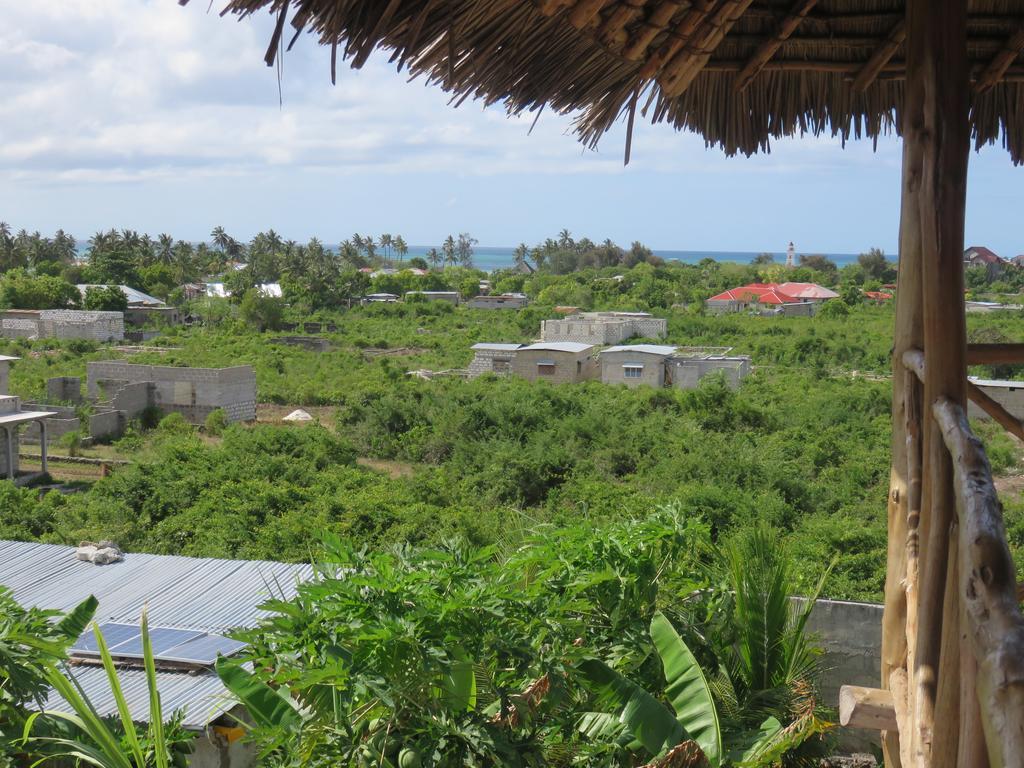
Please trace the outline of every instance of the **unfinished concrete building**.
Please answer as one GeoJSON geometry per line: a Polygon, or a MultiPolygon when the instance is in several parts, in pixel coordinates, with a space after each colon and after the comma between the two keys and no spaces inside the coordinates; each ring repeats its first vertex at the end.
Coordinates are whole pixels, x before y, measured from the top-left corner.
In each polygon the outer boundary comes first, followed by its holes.
{"type": "Polygon", "coordinates": [[[256,419],[256,383],[254,369],[247,365],[216,369],[141,365],[117,361],[87,362],[87,389],[89,398],[94,401],[107,400],[116,409],[134,415],[149,407],[154,406],[165,412],[179,412],[192,424],[202,424],[210,413],[218,409],[223,410],[228,421],[251,421],[256,419]]]}
{"type": "Polygon", "coordinates": [[[458,292],[454,291],[409,291],[404,294],[405,301],[412,299],[416,300],[420,299],[428,301],[438,301],[447,302],[457,306],[460,302],[460,296],[458,292]]]}
{"type": "Polygon", "coordinates": [[[709,356],[676,356],[666,359],[667,382],[678,389],[695,389],[704,377],[718,373],[724,374],[726,382],[731,388],[736,389],[751,370],[750,356],[728,356],[713,355],[709,356]]]}
{"type": "MultiPolygon", "coordinates": [[[[19,397],[8,394],[9,368],[11,362],[16,361],[18,357],[0,356],[0,477],[20,483],[32,480],[40,473],[32,473],[20,477],[19,466],[20,428],[25,425],[37,426],[45,438],[48,418],[57,414],[48,410],[23,410],[19,397]]],[[[41,453],[41,474],[47,473],[47,453],[44,439],[41,453]]]]}
{"type": "Polygon", "coordinates": [[[665,319],[652,317],[649,313],[635,312],[584,312],[561,319],[543,320],[541,327],[541,339],[545,342],[567,341],[595,345],[615,345],[634,337],[651,338],[664,338],[667,334],[667,323],[665,319]]]}
{"type": "Polygon", "coordinates": [[[511,371],[512,362],[517,352],[523,345],[515,343],[477,343],[472,346],[474,357],[469,366],[468,370],[469,378],[474,378],[489,373],[499,375],[508,375],[511,371]]]}
{"type": "Polygon", "coordinates": [[[507,294],[500,294],[482,295],[474,297],[466,301],[466,306],[472,309],[511,309],[518,310],[528,305],[528,299],[525,294],[519,293],[509,293],[507,294]]]}
{"type": "Polygon", "coordinates": [[[599,357],[601,368],[601,382],[611,384],[623,384],[630,387],[642,386],[663,387],[666,380],[666,361],[677,349],[673,346],[640,344],[616,346],[603,350],[599,357]]]}
{"type": "Polygon", "coordinates": [[[574,383],[597,378],[599,374],[598,364],[594,356],[594,345],[576,342],[543,342],[518,348],[511,362],[511,372],[515,375],[531,381],[547,381],[551,383],[574,383]]]}
{"type": "Polygon", "coordinates": [[[46,338],[69,339],[83,339],[99,342],[120,341],[124,340],[124,314],[119,312],[67,310],[35,310],[9,309],[0,314],[0,335],[6,338],[18,338],[37,339],[46,338]]]}

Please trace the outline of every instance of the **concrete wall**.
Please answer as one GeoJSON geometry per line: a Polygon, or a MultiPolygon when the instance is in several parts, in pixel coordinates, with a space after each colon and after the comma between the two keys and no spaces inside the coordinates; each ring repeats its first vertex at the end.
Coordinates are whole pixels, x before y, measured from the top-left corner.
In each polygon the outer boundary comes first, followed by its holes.
{"type": "Polygon", "coordinates": [[[545,350],[518,350],[511,365],[512,374],[531,381],[546,381],[552,383],[572,383],[597,378],[599,374],[599,367],[596,360],[590,356],[593,350],[576,353],[545,350]],[[539,361],[554,361],[555,369],[553,375],[542,375],[538,373],[538,365],[539,361]]]}
{"type": "Polygon", "coordinates": [[[745,356],[733,357],[692,358],[678,357],[670,358],[667,363],[668,377],[672,386],[682,389],[695,389],[705,376],[719,372],[724,372],[728,384],[734,389],[738,387],[741,381],[750,371],[750,358],[745,356]]]}
{"type": "Polygon", "coordinates": [[[589,320],[576,317],[563,319],[543,320],[541,326],[541,339],[548,342],[563,341],[577,342],[595,345],[613,345],[624,341],[634,335],[632,322],[622,320],[589,320]]]}
{"type": "Polygon", "coordinates": [[[38,338],[85,339],[100,342],[124,340],[124,320],[122,312],[110,312],[67,310],[8,310],[0,316],[0,334],[8,338],[38,338]]]}
{"type": "Polygon", "coordinates": [[[420,297],[425,300],[430,301],[441,301],[450,303],[458,306],[460,299],[458,292],[436,292],[410,291],[405,293],[405,299],[420,297]]]}
{"type": "Polygon", "coordinates": [[[170,306],[161,307],[143,306],[129,306],[124,313],[124,321],[127,326],[140,327],[148,324],[163,325],[176,325],[181,323],[182,319],[180,310],[176,307],[170,306]]]}
{"type": "Polygon", "coordinates": [[[131,419],[136,417],[148,408],[156,405],[155,394],[155,388],[152,382],[147,381],[128,383],[113,380],[107,387],[103,387],[107,394],[112,408],[123,413],[126,419],[131,419]]]}
{"type": "MultiPolygon", "coordinates": [[[[979,385],[980,389],[1002,405],[1013,415],[1019,418],[1024,418],[1024,382],[1021,382],[1019,387],[999,386],[989,386],[979,385]]],[[[968,417],[974,419],[988,419],[991,417],[973,402],[968,400],[968,417]]]]}
{"type": "Polygon", "coordinates": [[[9,393],[9,373],[10,361],[0,361],[0,396],[9,393]]]}
{"type": "Polygon", "coordinates": [[[108,387],[108,394],[114,401],[115,407],[125,406],[125,410],[138,407],[142,397],[142,388],[130,390],[131,403],[119,401],[117,391],[124,384],[152,383],[152,404],[166,412],[180,412],[190,423],[201,424],[212,410],[223,409],[229,421],[254,421],[256,414],[256,385],[254,369],[250,366],[239,366],[219,369],[137,365],[115,361],[87,362],[88,391],[91,398],[97,398],[103,381],[115,384],[113,388],[108,387]]]}
{"type": "Polygon", "coordinates": [[[666,356],[648,353],[633,352],[629,351],[615,352],[604,351],[600,355],[601,381],[608,384],[624,384],[630,387],[635,387],[643,385],[655,387],[663,387],[665,380],[665,364],[666,356]],[[640,378],[626,378],[624,365],[632,363],[639,364],[642,368],[640,378]]]}
{"type": "MultiPolygon", "coordinates": [[[[825,651],[821,661],[820,694],[825,705],[837,709],[839,690],[844,683],[877,688],[880,683],[882,605],[819,599],[812,612],[807,625],[807,630],[825,651]]],[[[841,728],[836,732],[845,751],[870,751],[870,745],[880,743],[879,732],[841,728]]]]}
{"type": "Polygon", "coordinates": [[[475,354],[468,368],[470,379],[489,373],[501,375],[508,375],[512,368],[512,362],[516,356],[516,351],[486,350],[474,350],[475,354]]]}
{"type": "MultiPolygon", "coordinates": [[[[57,415],[46,420],[47,434],[47,446],[54,445],[66,434],[73,431],[78,431],[82,429],[82,423],[75,408],[68,406],[30,403],[26,403],[24,407],[28,410],[42,410],[56,412],[57,415]]],[[[33,422],[24,426],[22,430],[23,443],[36,445],[40,444],[40,428],[38,422],[33,422]]]]}
{"type": "Polygon", "coordinates": [[[47,402],[65,402],[78,403],[82,402],[81,381],[79,377],[54,377],[47,379],[46,386],[47,402]]]}
{"type": "Polygon", "coordinates": [[[116,438],[123,434],[126,420],[124,415],[119,410],[109,409],[111,410],[98,411],[89,417],[89,436],[95,440],[116,438]]]}
{"type": "Polygon", "coordinates": [[[528,302],[527,297],[519,297],[496,295],[490,296],[480,296],[469,299],[466,304],[469,308],[476,309],[520,309],[526,306],[528,302]]]}
{"type": "Polygon", "coordinates": [[[781,307],[781,314],[784,316],[805,316],[809,317],[816,314],[819,303],[808,301],[794,304],[786,304],[781,307]]]}

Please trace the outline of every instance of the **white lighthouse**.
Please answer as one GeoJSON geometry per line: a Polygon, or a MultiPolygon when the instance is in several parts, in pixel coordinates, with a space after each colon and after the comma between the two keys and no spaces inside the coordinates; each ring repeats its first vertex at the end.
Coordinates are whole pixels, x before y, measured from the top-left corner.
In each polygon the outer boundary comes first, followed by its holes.
{"type": "Polygon", "coordinates": [[[791,240],[787,248],[786,259],[786,268],[792,268],[796,266],[795,259],[795,249],[794,244],[791,240]]]}

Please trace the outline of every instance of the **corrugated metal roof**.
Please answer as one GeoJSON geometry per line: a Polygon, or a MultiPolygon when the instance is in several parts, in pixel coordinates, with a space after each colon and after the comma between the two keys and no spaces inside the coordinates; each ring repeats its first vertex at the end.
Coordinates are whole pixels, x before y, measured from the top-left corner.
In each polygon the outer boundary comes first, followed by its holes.
{"type": "MultiPolygon", "coordinates": [[[[165,302],[157,298],[147,294],[139,290],[126,285],[117,285],[125,295],[129,305],[166,306],[165,302]]],[[[107,288],[112,286],[104,284],[79,284],[76,286],[84,298],[87,288],[107,288]]]]}
{"type": "Polygon", "coordinates": [[[471,346],[471,349],[478,350],[505,351],[516,351],[523,345],[516,343],[478,343],[471,346]]]}
{"type": "Polygon", "coordinates": [[[1014,380],[998,380],[982,379],[974,377],[967,377],[970,382],[980,387],[1006,388],[1017,389],[1024,389],[1024,381],[1014,380]]]}
{"type": "Polygon", "coordinates": [[[521,351],[550,351],[576,353],[580,353],[593,348],[594,345],[577,342],[541,342],[524,347],[520,347],[521,351]]]}
{"type": "MultiPolygon", "coordinates": [[[[299,583],[312,577],[311,565],[128,553],[122,562],[99,566],[76,559],[74,547],[0,540],[0,584],[8,587],[19,604],[68,611],[91,594],[99,599],[96,621],[138,622],[145,604],[151,625],[197,629],[221,634],[252,625],[267,614],[258,607],[270,597],[289,599],[295,595],[299,583]]],[[[184,727],[200,729],[233,706],[217,676],[211,670],[191,673],[159,671],[158,681],[165,717],[178,709],[185,709],[184,727]]],[[[117,714],[102,667],[76,666],[72,671],[102,715],[117,714]]],[[[134,718],[140,721],[148,720],[148,696],[143,671],[127,669],[118,672],[134,718]]],[[[52,694],[46,707],[68,711],[64,703],[52,694]]]]}
{"type": "Polygon", "coordinates": [[[602,354],[622,352],[642,353],[663,356],[674,354],[676,350],[676,346],[643,344],[636,345],[623,345],[610,347],[602,351],[602,354]]]}

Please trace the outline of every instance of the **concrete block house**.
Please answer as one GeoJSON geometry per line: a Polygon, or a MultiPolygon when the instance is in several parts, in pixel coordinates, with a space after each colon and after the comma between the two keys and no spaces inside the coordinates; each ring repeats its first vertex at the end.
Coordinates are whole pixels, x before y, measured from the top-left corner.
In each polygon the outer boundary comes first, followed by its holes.
{"type": "Polygon", "coordinates": [[[131,416],[153,405],[163,411],[180,413],[191,423],[202,424],[207,416],[216,409],[222,409],[229,421],[251,421],[256,419],[256,383],[254,369],[247,365],[216,369],[139,365],[116,361],[87,362],[87,389],[90,399],[99,400],[103,394],[118,409],[131,416]]]}
{"type": "Polygon", "coordinates": [[[635,312],[585,312],[573,314],[565,318],[544,320],[541,327],[541,337],[543,342],[576,342],[594,345],[615,345],[634,337],[655,338],[664,338],[667,334],[667,323],[665,319],[652,317],[649,313],[635,312]]]}
{"type": "Polygon", "coordinates": [[[667,360],[667,383],[679,389],[695,389],[704,377],[722,372],[728,385],[734,389],[738,388],[742,379],[748,375],[751,369],[750,357],[746,356],[722,356],[692,357],[676,356],[667,360]]]}
{"type": "Polygon", "coordinates": [[[600,352],[601,382],[609,384],[623,384],[630,387],[635,387],[643,385],[660,388],[666,384],[666,362],[676,350],[675,346],[638,344],[630,345],[614,346],[600,352]]]}
{"type": "Polygon", "coordinates": [[[599,374],[599,367],[594,357],[595,345],[578,342],[542,342],[519,348],[511,362],[511,372],[515,375],[530,381],[547,381],[553,383],[574,383],[597,378],[599,374]]]}
{"type": "Polygon", "coordinates": [[[474,378],[489,373],[499,375],[507,375],[511,372],[512,362],[517,352],[523,345],[515,343],[477,343],[472,346],[474,357],[469,366],[468,371],[469,378],[474,378]]]}
{"type": "Polygon", "coordinates": [[[66,310],[33,310],[11,309],[0,314],[0,335],[6,338],[24,338],[35,339],[46,338],[69,339],[84,339],[99,342],[120,341],[124,340],[124,316],[122,312],[66,310]]]}

